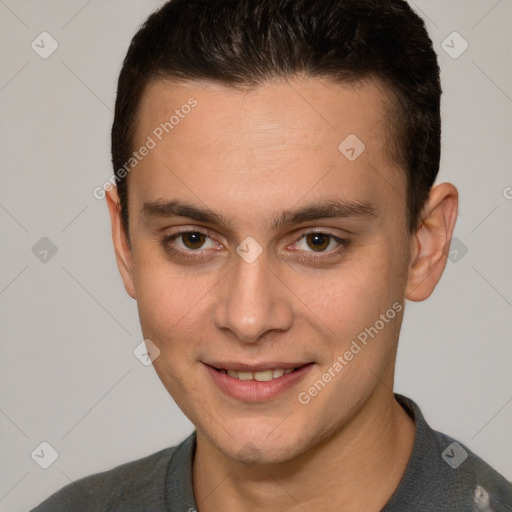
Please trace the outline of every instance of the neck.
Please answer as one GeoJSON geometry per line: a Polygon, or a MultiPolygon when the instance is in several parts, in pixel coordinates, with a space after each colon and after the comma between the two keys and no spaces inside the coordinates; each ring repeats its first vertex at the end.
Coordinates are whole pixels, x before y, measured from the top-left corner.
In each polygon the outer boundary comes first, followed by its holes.
{"type": "Polygon", "coordinates": [[[342,512],[371,511],[380,511],[396,489],[404,473],[414,444],[415,430],[414,422],[394,399],[392,392],[385,386],[378,386],[375,392],[353,418],[333,435],[292,461],[264,467],[257,465],[249,467],[226,458],[198,431],[193,468],[193,483],[195,499],[200,512],[211,512],[219,510],[236,510],[242,512],[251,512],[259,510],[316,511],[332,509],[332,503],[339,503],[342,512]]]}

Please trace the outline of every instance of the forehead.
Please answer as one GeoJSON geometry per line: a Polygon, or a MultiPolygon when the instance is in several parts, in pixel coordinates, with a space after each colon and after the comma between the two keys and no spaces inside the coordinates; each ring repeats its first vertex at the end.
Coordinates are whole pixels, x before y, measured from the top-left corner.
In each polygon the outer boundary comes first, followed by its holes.
{"type": "Polygon", "coordinates": [[[146,88],[140,106],[136,133],[140,137],[154,130],[156,122],[166,122],[175,112],[183,120],[183,114],[188,115],[187,103],[194,97],[199,107],[194,109],[195,124],[183,123],[179,130],[172,131],[181,133],[183,139],[193,134],[202,138],[204,142],[216,147],[231,142],[225,138],[228,131],[237,132],[241,138],[244,134],[257,145],[259,140],[276,144],[297,142],[296,132],[301,131],[300,136],[308,132],[324,139],[329,132],[336,132],[334,139],[346,132],[362,132],[370,128],[376,128],[372,136],[382,135],[379,131],[386,123],[390,95],[382,83],[372,79],[348,83],[337,83],[319,78],[297,78],[286,80],[275,80],[251,87],[245,86],[241,89],[210,82],[175,82],[163,79],[149,84],[146,88]],[[209,130],[213,124],[218,128],[213,131],[209,130]],[[209,137],[204,137],[206,131],[209,137]]]}
{"type": "Polygon", "coordinates": [[[266,204],[283,202],[286,194],[292,205],[306,193],[313,197],[324,197],[327,192],[357,200],[372,201],[379,197],[395,201],[405,188],[404,174],[390,156],[390,133],[386,110],[388,99],[386,91],[376,82],[371,80],[349,84],[337,84],[318,78],[297,80],[269,82],[249,89],[241,90],[213,83],[157,81],[147,87],[140,106],[134,146],[135,150],[151,139],[154,146],[129,179],[134,182],[141,201],[165,198],[178,192],[210,204],[221,194],[224,204],[240,204],[240,196],[256,205],[264,199],[266,204]]]}

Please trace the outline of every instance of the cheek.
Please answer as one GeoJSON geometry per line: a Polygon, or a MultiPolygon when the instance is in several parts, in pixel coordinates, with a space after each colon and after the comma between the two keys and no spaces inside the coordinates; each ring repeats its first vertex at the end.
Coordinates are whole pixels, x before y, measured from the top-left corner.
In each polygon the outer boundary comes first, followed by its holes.
{"type": "Polygon", "coordinates": [[[205,311],[206,299],[214,284],[214,274],[205,275],[198,279],[188,268],[175,266],[161,256],[140,251],[134,266],[134,279],[137,296],[137,304],[143,336],[152,340],[163,352],[180,351],[193,348],[194,343],[198,342],[199,338],[197,334],[200,327],[200,320],[205,318],[205,311]]]}
{"type": "Polygon", "coordinates": [[[290,287],[306,306],[308,310],[335,334],[344,339],[355,336],[370,323],[372,324],[389,308],[397,301],[402,301],[405,282],[403,258],[396,249],[397,245],[376,242],[369,245],[353,250],[348,258],[337,267],[326,273],[320,273],[315,276],[293,276],[294,284],[290,287]]]}
{"type": "Polygon", "coordinates": [[[158,348],[160,352],[158,356],[153,362],[153,366],[162,383],[178,405],[193,421],[196,413],[190,402],[190,396],[198,397],[202,392],[197,389],[196,382],[190,378],[197,360],[197,354],[205,337],[203,327],[207,312],[204,311],[205,297],[210,287],[205,286],[185,273],[171,272],[166,266],[146,265],[137,277],[137,303],[141,327],[144,338],[152,341],[158,348]]]}

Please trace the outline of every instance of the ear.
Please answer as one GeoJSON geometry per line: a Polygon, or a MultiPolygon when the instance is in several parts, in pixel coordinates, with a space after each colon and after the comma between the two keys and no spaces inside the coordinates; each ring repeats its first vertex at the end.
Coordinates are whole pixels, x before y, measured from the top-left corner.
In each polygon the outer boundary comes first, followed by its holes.
{"type": "Polygon", "coordinates": [[[412,301],[421,301],[426,299],[431,295],[440,279],[446,265],[458,210],[458,191],[452,184],[444,183],[432,188],[427,201],[422,211],[422,219],[421,224],[412,238],[412,249],[405,294],[405,298],[412,301]]]}
{"type": "Polygon", "coordinates": [[[127,236],[122,225],[121,216],[121,210],[119,198],[117,192],[117,187],[113,186],[110,190],[106,191],[106,198],[110,216],[113,242],[118,268],[127,292],[134,300],[136,297],[132,271],[133,265],[132,253],[128,243],[127,236]]]}

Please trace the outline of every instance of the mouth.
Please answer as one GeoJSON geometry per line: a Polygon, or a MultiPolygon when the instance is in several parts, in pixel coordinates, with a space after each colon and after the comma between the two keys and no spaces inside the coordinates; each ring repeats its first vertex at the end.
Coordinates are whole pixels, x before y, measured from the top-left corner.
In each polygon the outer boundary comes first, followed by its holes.
{"type": "Polygon", "coordinates": [[[277,397],[290,389],[306,376],[315,363],[291,363],[275,362],[253,365],[238,363],[202,363],[219,390],[231,397],[244,402],[259,402],[277,397]]]}
{"type": "Polygon", "coordinates": [[[260,382],[267,382],[282,377],[283,375],[291,373],[297,370],[301,367],[306,365],[301,365],[301,366],[285,368],[277,368],[254,371],[235,370],[213,367],[218,372],[226,374],[233,378],[245,381],[252,380],[260,382]]]}

